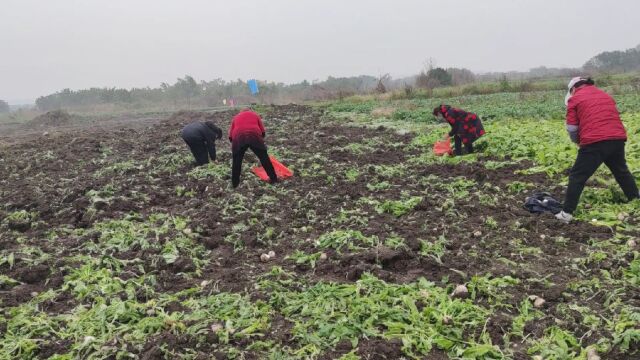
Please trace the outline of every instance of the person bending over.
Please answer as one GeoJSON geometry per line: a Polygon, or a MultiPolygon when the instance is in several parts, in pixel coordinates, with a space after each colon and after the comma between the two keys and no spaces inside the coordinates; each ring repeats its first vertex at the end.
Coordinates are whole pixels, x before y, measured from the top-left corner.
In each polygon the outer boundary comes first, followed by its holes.
{"type": "Polygon", "coordinates": [[[468,155],[473,153],[473,144],[477,139],[485,134],[484,128],[480,119],[476,114],[464,111],[460,109],[453,108],[447,105],[441,105],[433,110],[433,115],[442,121],[448,122],[451,127],[451,131],[447,135],[454,138],[455,150],[455,156],[463,155],[462,148],[463,144],[468,155]]]}
{"type": "Polygon", "coordinates": [[[196,122],[186,125],[182,130],[181,134],[183,139],[190,149],[195,159],[196,166],[204,165],[209,163],[209,156],[213,162],[216,160],[216,155],[215,140],[222,138],[222,130],[212,122],[208,121],[204,122],[196,122]]]}
{"type": "Polygon", "coordinates": [[[247,149],[251,149],[258,158],[270,179],[270,183],[276,183],[278,179],[268,154],[264,140],[266,133],[262,120],[258,114],[248,109],[239,112],[233,119],[229,131],[229,139],[232,144],[232,155],[233,159],[232,168],[232,184],[235,189],[240,184],[240,176],[243,158],[247,149]]]}

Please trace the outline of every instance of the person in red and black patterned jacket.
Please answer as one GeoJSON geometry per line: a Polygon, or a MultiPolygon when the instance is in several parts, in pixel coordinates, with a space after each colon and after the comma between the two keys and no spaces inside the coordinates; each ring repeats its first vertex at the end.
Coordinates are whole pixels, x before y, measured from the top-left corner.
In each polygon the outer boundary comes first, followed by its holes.
{"type": "Polygon", "coordinates": [[[571,222],[572,214],[576,209],[581,194],[587,181],[603,163],[610,169],[619,185],[629,200],[639,198],[638,188],[634,178],[627,166],[625,155],[625,144],[627,136],[614,100],[610,95],[594,86],[594,81],[590,78],[575,77],[571,80],[568,86],[569,90],[565,99],[567,107],[566,120],[566,127],[572,141],[579,145],[578,155],[574,165],[571,170],[563,210],[555,217],[564,222],[571,222]]]}
{"type": "Polygon", "coordinates": [[[478,115],[445,105],[441,105],[433,110],[433,115],[440,119],[449,123],[451,127],[451,130],[448,135],[454,138],[455,150],[455,155],[462,155],[462,146],[463,144],[468,154],[473,153],[473,142],[485,134],[485,131],[478,115]]]}

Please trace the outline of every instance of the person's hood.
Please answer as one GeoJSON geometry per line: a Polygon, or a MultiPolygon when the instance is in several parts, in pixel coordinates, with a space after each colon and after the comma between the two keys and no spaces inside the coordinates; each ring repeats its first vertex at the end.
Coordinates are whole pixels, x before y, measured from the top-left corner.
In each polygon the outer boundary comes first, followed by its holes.
{"type": "Polygon", "coordinates": [[[569,99],[572,97],[571,92],[571,90],[578,82],[587,80],[585,79],[587,78],[577,77],[573,77],[568,84],[568,91],[565,97],[565,106],[568,106],[569,99]]]}

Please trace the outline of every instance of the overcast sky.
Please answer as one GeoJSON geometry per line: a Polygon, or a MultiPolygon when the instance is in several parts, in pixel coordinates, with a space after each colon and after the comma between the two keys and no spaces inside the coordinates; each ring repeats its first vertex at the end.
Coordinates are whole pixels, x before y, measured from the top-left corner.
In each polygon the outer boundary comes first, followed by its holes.
{"type": "Polygon", "coordinates": [[[172,82],[188,73],[198,80],[252,78],[290,83],[305,80],[323,79],[328,76],[375,75],[386,73],[399,77],[417,73],[431,56],[443,67],[465,67],[477,72],[490,71],[525,70],[542,65],[553,67],[578,67],[600,51],[632,48],[640,42],[640,0],[455,0],[439,1],[417,0],[173,0],[0,0],[0,98],[15,104],[66,88],[158,86],[162,82],[172,82]]]}

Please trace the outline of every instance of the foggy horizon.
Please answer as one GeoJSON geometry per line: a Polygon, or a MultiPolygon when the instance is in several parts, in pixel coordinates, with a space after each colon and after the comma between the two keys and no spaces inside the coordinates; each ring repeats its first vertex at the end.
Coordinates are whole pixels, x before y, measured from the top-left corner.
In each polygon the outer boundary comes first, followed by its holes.
{"type": "Polygon", "coordinates": [[[233,2],[210,1],[85,1],[63,0],[54,2],[30,0],[3,1],[0,25],[0,39],[4,50],[0,60],[0,98],[14,104],[33,102],[36,98],[68,88],[75,90],[96,87],[138,88],[159,86],[163,82],[172,83],[188,74],[199,81],[219,78],[230,80],[255,78],[260,80],[287,83],[325,79],[329,76],[340,77],[389,74],[395,78],[417,74],[429,58],[435,59],[437,66],[467,68],[475,73],[517,71],[526,71],[537,66],[577,68],[602,51],[623,50],[637,46],[640,41],[640,32],[636,28],[640,2],[628,0],[612,2],[567,0],[560,3],[552,1],[494,0],[481,3],[469,0],[443,1],[337,1],[249,0],[233,2]]]}

